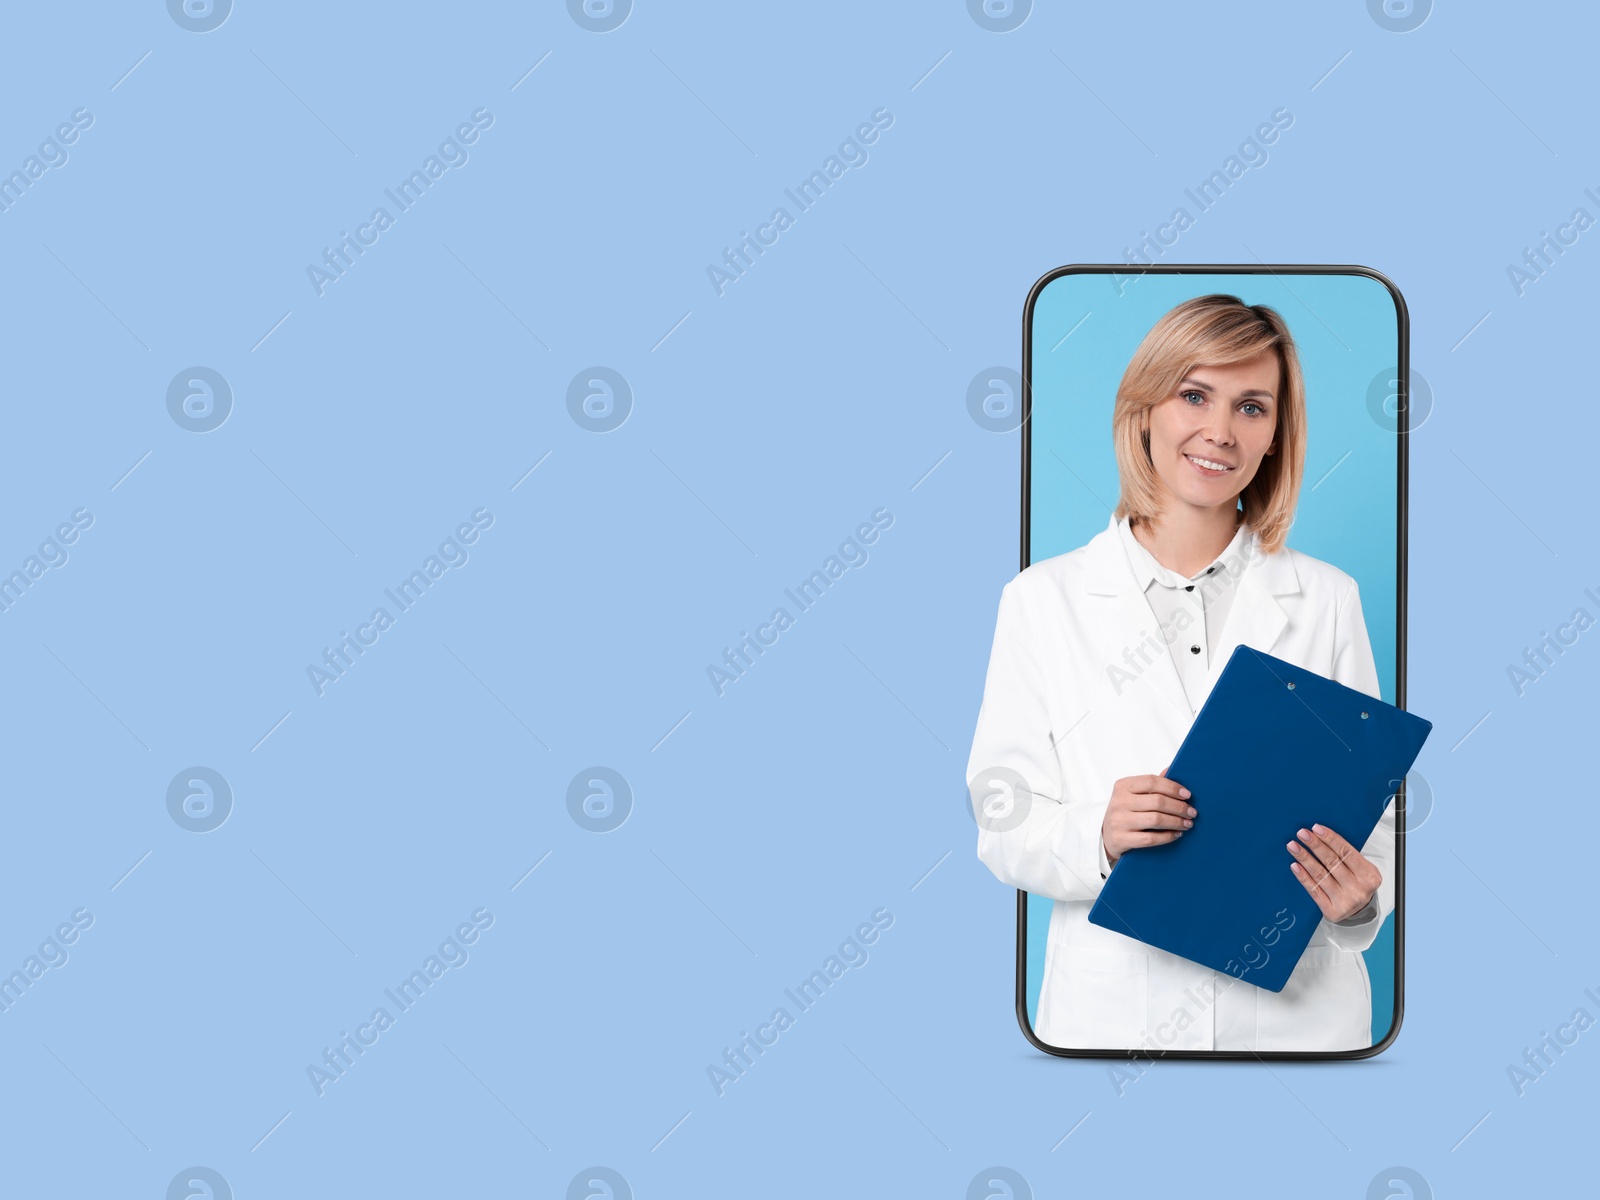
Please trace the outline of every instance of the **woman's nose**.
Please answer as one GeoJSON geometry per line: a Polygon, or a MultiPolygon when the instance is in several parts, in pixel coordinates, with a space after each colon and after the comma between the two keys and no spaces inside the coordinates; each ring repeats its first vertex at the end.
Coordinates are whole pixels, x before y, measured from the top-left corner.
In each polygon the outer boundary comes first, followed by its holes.
{"type": "Polygon", "coordinates": [[[1220,445],[1228,445],[1232,444],[1231,423],[1231,414],[1224,412],[1212,414],[1204,424],[1203,432],[1207,439],[1220,445]]]}

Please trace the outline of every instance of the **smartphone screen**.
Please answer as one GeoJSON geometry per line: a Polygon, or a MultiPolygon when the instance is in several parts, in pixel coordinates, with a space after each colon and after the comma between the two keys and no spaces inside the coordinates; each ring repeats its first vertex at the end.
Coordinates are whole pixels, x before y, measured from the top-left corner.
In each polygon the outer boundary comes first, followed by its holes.
{"type": "MultiPolygon", "coordinates": [[[[1292,619],[1269,639],[1235,626],[1239,640],[1334,678],[1332,639],[1343,639],[1340,669],[1388,703],[1404,708],[1407,442],[1428,414],[1408,385],[1408,322],[1402,296],[1382,275],[1360,266],[1071,266],[1050,272],[1033,287],[1024,310],[1021,567],[1042,564],[1026,601],[1002,602],[994,656],[1006,645],[1037,684],[1030,698],[988,695],[1014,679],[992,660],[969,779],[1008,764],[979,762],[978,744],[1003,746],[983,722],[1009,721],[1035,739],[1025,764],[1038,774],[1025,819],[1013,808],[999,822],[1014,831],[988,841],[991,868],[1018,888],[1017,1015],[1029,1040],[1050,1053],[1140,1057],[1359,1058],[1379,1052],[1397,1032],[1402,1010],[1405,780],[1393,780],[1394,801],[1369,846],[1387,885],[1368,907],[1311,940],[1283,991],[1275,994],[1086,923],[1101,874],[1090,865],[1103,847],[1095,804],[1107,802],[1116,775],[1163,771],[1172,746],[1150,743],[1157,705],[1194,694],[1217,630],[1178,635],[1184,578],[1169,569],[1165,601],[1151,582],[1134,606],[1085,593],[1095,570],[1117,572],[1111,591],[1141,577],[1128,516],[1114,516],[1125,498],[1131,512],[1178,494],[1190,505],[1219,496],[1245,538],[1244,512],[1277,531],[1273,558],[1298,560],[1302,569],[1273,577],[1294,594],[1273,596],[1292,619]],[[1282,334],[1270,350],[1208,372],[1206,358],[1226,358],[1266,326],[1282,334]],[[1348,600],[1356,594],[1371,666],[1362,668],[1348,600]],[[1230,470],[1251,480],[1234,513],[1227,498],[1230,470]],[[1098,706],[1098,719],[1078,724],[1073,710],[1098,706]],[[1042,703],[1049,718],[1007,706],[1042,703]],[[1037,822],[1018,837],[1017,821],[1037,822]]],[[[1220,618],[1261,621],[1263,609],[1230,603],[1220,618]]],[[[980,830],[985,824],[981,779],[973,792],[980,830]]],[[[1238,731],[1238,754],[1250,754],[1249,723],[1238,731]]]]}

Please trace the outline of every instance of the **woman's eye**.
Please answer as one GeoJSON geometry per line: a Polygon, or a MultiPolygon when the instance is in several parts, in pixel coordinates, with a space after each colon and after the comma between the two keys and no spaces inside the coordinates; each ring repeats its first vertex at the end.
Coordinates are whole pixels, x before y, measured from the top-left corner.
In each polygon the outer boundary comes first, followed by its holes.
{"type": "Polygon", "coordinates": [[[1255,413],[1249,415],[1255,416],[1259,415],[1265,411],[1260,405],[1250,402],[1244,407],[1257,409],[1255,413]]]}
{"type": "Polygon", "coordinates": [[[1203,400],[1205,396],[1201,393],[1196,391],[1191,390],[1189,391],[1180,392],[1180,398],[1186,399],[1192,396],[1197,397],[1203,400]]]}

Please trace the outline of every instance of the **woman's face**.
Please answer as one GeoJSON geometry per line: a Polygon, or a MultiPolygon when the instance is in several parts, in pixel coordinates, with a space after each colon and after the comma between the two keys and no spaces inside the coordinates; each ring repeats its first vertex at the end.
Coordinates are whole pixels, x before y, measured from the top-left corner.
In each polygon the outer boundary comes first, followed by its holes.
{"type": "Polygon", "coordinates": [[[1235,507],[1238,496],[1252,480],[1265,454],[1275,452],[1274,440],[1281,381],[1278,357],[1271,348],[1255,358],[1227,366],[1195,366],[1180,380],[1173,393],[1150,409],[1147,415],[1151,461],[1165,489],[1179,502],[1202,508],[1235,507]]]}

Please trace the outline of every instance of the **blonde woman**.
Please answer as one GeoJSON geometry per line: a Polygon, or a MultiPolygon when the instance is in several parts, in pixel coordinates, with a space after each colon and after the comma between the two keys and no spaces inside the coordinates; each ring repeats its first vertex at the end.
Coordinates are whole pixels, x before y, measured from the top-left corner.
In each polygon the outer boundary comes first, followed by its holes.
{"type": "MultiPolygon", "coordinates": [[[[1231,652],[1243,643],[1378,698],[1379,685],[1355,579],[1340,569],[1285,546],[1301,485],[1307,432],[1304,384],[1293,338],[1277,311],[1223,294],[1185,301],[1161,317],[1133,354],[1117,392],[1111,425],[1122,493],[1106,528],[1076,550],[1032,564],[1004,587],[968,770],[979,827],[977,855],[1003,883],[1053,900],[1035,1034],[1048,1045],[1078,1049],[1261,1051],[1340,1051],[1371,1047],[1371,990],[1363,957],[1393,906],[1394,801],[1359,851],[1332,829],[1310,826],[1284,849],[1283,865],[1314,897],[1322,918],[1286,986],[1277,994],[1090,923],[1086,916],[1117,859],[1176,839],[1205,818],[1205,804],[1164,773],[1231,652]]],[[[1247,720],[1237,730],[1236,753],[1252,753],[1247,720]]]]}

